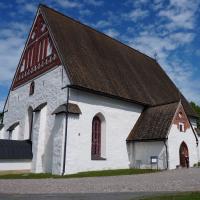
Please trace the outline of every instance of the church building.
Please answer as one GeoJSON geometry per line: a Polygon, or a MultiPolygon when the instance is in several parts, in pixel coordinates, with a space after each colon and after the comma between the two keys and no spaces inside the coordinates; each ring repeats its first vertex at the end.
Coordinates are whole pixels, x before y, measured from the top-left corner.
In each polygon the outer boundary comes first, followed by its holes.
{"type": "Polygon", "coordinates": [[[199,145],[200,131],[197,127],[197,114],[193,111],[188,102],[158,63],[156,60],[92,28],[41,4],[37,12],[12,82],[4,108],[4,117],[0,127],[0,170],[26,170],[36,173],[49,173],[63,175],[86,171],[132,168],[146,168],[175,169],[181,167],[193,167],[200,159],[200,149],[199,145]]]}

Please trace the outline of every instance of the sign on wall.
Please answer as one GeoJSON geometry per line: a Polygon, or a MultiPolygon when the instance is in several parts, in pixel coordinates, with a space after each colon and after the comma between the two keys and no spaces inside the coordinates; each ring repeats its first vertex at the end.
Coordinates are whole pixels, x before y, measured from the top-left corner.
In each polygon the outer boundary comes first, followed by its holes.
{"type": "Polygon", "coordinates": [[[151,156],[150,159],[151,164],[151,168],[152,170],[155,165],[158,171],[158,156],[151,156]]]}
{"type": "Polygon", "coordinates": [[[49,33],[48,29],[43,19],[42,15],[38,15],[38,16],[35,23],[31,33],[22,57],[18,67],[12,89],[14,89],[19,86],[41,74],[54,67],[55,66],[60,64],[60,61],[57,53],[50,36],[49,33]]]}

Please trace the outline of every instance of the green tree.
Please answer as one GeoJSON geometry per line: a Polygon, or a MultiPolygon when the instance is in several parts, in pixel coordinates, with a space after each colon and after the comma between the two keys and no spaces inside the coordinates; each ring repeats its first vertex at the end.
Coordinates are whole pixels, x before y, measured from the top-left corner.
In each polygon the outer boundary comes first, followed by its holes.
{"type": "Polygon", "coordinates": [[[200,106],[196,104],[193,102],[190,103],[192,107],[194,110],[195,112],[196,110],[197,115],[198,113],[199,119],[197,121],[197,127],[200,128],[200,106]]]}

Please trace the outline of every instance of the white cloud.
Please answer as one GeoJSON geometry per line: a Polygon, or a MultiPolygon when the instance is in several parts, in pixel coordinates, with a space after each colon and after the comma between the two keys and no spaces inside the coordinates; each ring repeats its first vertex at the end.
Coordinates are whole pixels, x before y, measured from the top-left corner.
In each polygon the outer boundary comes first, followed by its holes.
{"type": "Polygon", "coordinates": [[[15,15],[18,13],[22,13],[23,11],[23,13],[28,12],[33,14],[36,13],[37,7],[37,3],[34,3],[30,1],[22,0],[16,0],[16,4],[18,5],[18,8],[11,13],[10,11],[10,14],[15,15]]]}
{"type": "Polygon", "coordinates": [[[0,69],[1,73],[0,74],[0,84],[5,83],[11,80],[12,80],[13,75],[18,63],[22,49],[24,45],[24,39],[15,37],[9,37],[11,38],[4,39],[0,39],[0,64],[1,62],[0,69]]]}
{"type": "Polygon", "coordinates": [[[165,68],[165,69],[169,75],[176,84],[176,85],[189,101],[193,101],[199,104],[200,106],[200,99],[198,93],[199,95],[200,87],[200,80],[195,80],[193,74],[194,76],[195,71],[193,66],[190,64],[186,62],[186,63],[179,59],[175,58],[175,59],[167,61],[165,60],[160,61],[161,66],[164,66],[165,68]]]}
{"type": "Polygon", "coordinates": [[[93,14],[93,12],[92,11],[88,9],[83,9],[85,10],[80,10],[79,12],[81,16],[89,16],[93,14]]]}
{"type": "Polygon", "coordinates": [[[100,0],[84,0],[85,3],[95,6],[102,6],[104,3],[104,1],[100,0]]]}
{"type": "Polygon", "coordinates": [[[142,8],[138,8],[133,10],[127,14],[123,14],[122,17],[127,20],[130,20],[135,22],[139,20],[140,19],[142,19],[148,16],[149,15],[149,11],[145,10],[140,9],[142,8]]]}
{"type": "Polygon", "coordinates": [[[161,17],[165,17],[168,21],[168,23],[166,27],[170,30],[173,30],[178,28],[189,29],[193,29],[195,26],[195,17],[196,13],[198,10],[200,3],[199,1],[195,0],[187,1],[189,0],[170,0],[170,2],[169,6],[165,9],[162,10],[157,14],[161,17]]]}
{"type": "Polygon", "coordinates": [[[95,24],[92,25],[96,28],[104,28],[109,26],[112,24],[108,21],[104,20],[101,20],[99,21],[95,24]]]}
{"type": "Polygon", "coordinates": [[[149,0],[126,0],[124,3],[124,5],[128,6],[133,5],[131,6],[137,7],[142,6],[140,5],[145,4],[149,2],[149,0]]]}
{"type": "Polygon", "coordinates": [[[194,40],[195,34],[190,32],[191,33],[180,32],[179,33],[175,33],[171,35],[170,34],[170,39],[176,43],[179,43],[180,45],[184,45],[184,44],[192,42],[194,40]]]}
{"type": "Polygon", "coordinates": [[[16,22],[12,22],[6,27],[1,29],[0,32],[0,72],[1,70],[0,77],[0,85],[5,85],[9,84],[13,77],[19,61],[22,50],[24,46],[25,39],[25,35],[23,34],[27,34],[28,26],[25,24],[16,22]]]}
{"type": "MultiPolygon", "coordinates": [[[[163,3],[165,1],[159,0],[154,0],[150,6],[149,4],[149,8],[142,5],[146,1],[142,2],[135,1],[138,3],[136,5],[134,1],[129,0],[129,5],[132,1],[132,12],[122,15],[123,19],[135,22],[137,22],[141,19],[150,15],[150,12],[158,18],[152,18],[150,24],[148,24],[142,20],[135,26],[130,25],[125,34],[121,36],[121,39],[127,43],[132,47],[154,58],[156,52],[158,61],[161,65],[167,72],[172,79],[186,96],[189,100],[193,100],[200,103],[200,99],[198,96],[200,89],[200,80],[194,80],[195,74],[195,67],[190,64],[183,56],[181,60],[176,57],[180,51],[184,51],[188,49],[186,45],[190,45],[195,40],[196,34],[197,12],[199,8],[200,2],[199,0],[169,0],[168,4],[167,6],[167,2],[163,3]]],[[[195,51],[196,55],[200,55],[199,51],[195,51]]]]}
{"type": "Polygon", "coordinates": [[[25,11],[33,13],[36,13],[37,7],[37,6],[31,3],[26,3],[25,5],[24,3],[23,10],[25,11]]]}
{"type": "Polygon", "coordinates": [[[56,2],[61,6],[65,8],[78,8],[82,7],[82,4],[78,2],[67,0],[57,0],[54,2],[56,2]]]}
{"type": "Polygon", "coordinates": [[[115,38],[119,36],[120,35],[118,31],[112,28],[106,30],[104,30],[104,33],[109,36],[113,38],[115,38]]]}
{"type": "Polygon", "coordinates": [[[198,96],[200,89],[200,80],[194,80],[194,73],[195,75],[194,67],[185,60],[181,60],[174,56],[172,56],[179,47],[185,47],[185,45],[189,44],[195,39],[195,34],[191,32],[180,32],[168,34],[164,35],[166,36],[161,36],[152,30],[148,30],[141,32],[136,36],[132,37],[128,36],[124,36],[123,39],[125,41],[132,47],[137,49],[142,52],[154,58],[155,53],[157,54],[157,58],[162,67],[166,70],[168,74],[182,92],[190,101],[192,100],[200,104],[200,99],[198,96]]]}
{"type": "MultiPolygon", "coordinates": [[[[183,51],[187,46],[193,42],[196,36],[196,32],[195,28],[197,19],[196,15],[199,8],[200,0],[169,0],[169,4],[164,6],[163,0],[152,0],[150,5],[149,0],[129,0],[125,3],[126,9],[129,5],[129,12],[121,14],[121,10],[116,10],[112,11],[106,10],[102,14],[103,18],[94,23],[88,21],[87,24],[91,24],[96,28],[103,30],[104,33],[114,38],[120,38],[131,46],[153,57],[156,51],[158,56],[158,60],[181,90],[188,97],[192,97],[189,99],[200,103],[200,100],[197,94],[200,92],[200,81],[193,79],[194,68],[186,62],[171,56],[175,53],[177,49],[181,47],[183,51]],[[117,28],[124,20],[130,22],[127,32],[120,33],[117,28]],[[157,17],[155,21],[153,20],[148,24],[143,20],[150,16],[151,12],[157,17]],[[137,25],[131,26],[134,22],[138,22],[137,25]]],[[[7,26],[0,29],[0,85],[8,84],[12,79],[20,57],[24,44],[25,38],[24,33],[28,34],[28,29],[26,24],[16,22],[12,22],[7,26]]],[[[95,6],[101,6],[107,2],[102,0],[48,0],[48,2],[63,8],[76,8],[81,17],[85,16],[89,16],[93,14],[93,10],[87,9],[86,5],[95,6]]],[[[22,0],[17,0],[19,5],[24,7],[24,11],[31,13],[37,9],[33,3],[22,0]]],[[[200,56],[200,50],[196,50],[195,54],[200,56]]],[[[0,2],[0,8],[6,5],[0,2]]]]}

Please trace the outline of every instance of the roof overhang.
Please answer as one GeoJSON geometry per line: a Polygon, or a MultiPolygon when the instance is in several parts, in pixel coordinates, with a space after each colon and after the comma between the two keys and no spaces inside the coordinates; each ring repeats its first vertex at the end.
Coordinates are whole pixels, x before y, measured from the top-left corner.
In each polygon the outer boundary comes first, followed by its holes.
{"type": "Polygon", "coordinates": [[[8,131],[12,131],[19,125],[19,121],[16,122],[10,126],[7,130],[8,131]]]}
{"type": "Polygon", "coordinates": [[[77,115],[81,114],[81,111],[78,105],[76,104],[70,103],[69,102],[67,106],[67,103],[66,103],[64,104],[63,104],[57,107],[52,114],[52,115],[55,114],[67,113],[74,114],[79,114],[77,115]]]}

